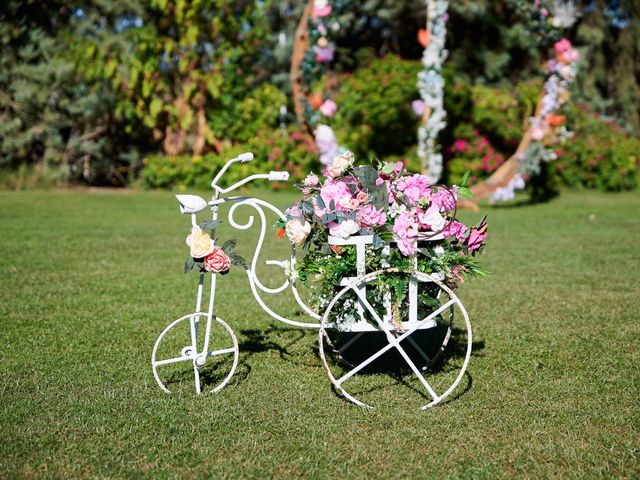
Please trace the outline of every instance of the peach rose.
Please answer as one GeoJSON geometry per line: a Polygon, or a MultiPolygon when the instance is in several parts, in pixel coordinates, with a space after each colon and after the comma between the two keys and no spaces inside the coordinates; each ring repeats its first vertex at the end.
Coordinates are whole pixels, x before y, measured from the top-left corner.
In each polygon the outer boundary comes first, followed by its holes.
{"type": "Polygon", "coordinates": [[[202,258],[211,253],[214,249],[214,243],[209,234],[203,232],[198,226],[193,227],[190,235],[186,239],[186,243],[190,248],[190,253],[193,258],[202,258]]]}
{"type": "Polygon", "coordinates": [[[311,230],[311,224],[303,219],[291,219],[286,224],[286,233],[291,242],[292,243],[299,246],[302,245],[309,234],[311,230]]]}
{"type": "Polygon", "coordinates": [[[335,178],[341,176],[347,168],[354,164],[354,156],[352,152],[348,151],[335,157],[334,161],[329,167],[328,172],[329,176],[335,178]]]}

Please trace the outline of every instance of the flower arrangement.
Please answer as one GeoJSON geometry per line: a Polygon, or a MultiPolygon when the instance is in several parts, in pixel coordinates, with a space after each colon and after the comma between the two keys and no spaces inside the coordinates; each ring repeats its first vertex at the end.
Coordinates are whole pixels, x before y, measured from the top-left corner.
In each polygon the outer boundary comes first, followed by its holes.
{"type": "MultiPolygon", "coordinates": [[[[415,269],[425,273],[438,275],[449,287],[454,288],[468,276],[484,276],[485,272],[473,258],[483,248],[487,233],[486,217],[470,228],[455,218],[459,196],[469,196],[465,178],[460,185],[449,188],[433,184],[426,175],[408,173],[401,162],[380,164],[377,169],[369,165],[356,166],[351,151],[336,156],[333,162],[325,168],[322,178],[312,172],[299,187],[304,198],[286,210],[284,219],[277,223],[279,237],[287,236],[292,244],[302,249],[302,258],[294,265],[288,265],[290,279],[298,279],[312,291],[312,298],[318,311],[322,311],[334,295],[343,278],[357,276],[356,251],[354,245],[343,245],[345,240],[358,236],[368,236],[372,239],[366,248],[366,271],[390,269],[409,272],[415,269]]],[[[408,275],[386,273],[378,277],[375,291],[370,293],[372,305],[382,305],[384,294],[390,294],[400,316],[408,293],[408,275]]],[[[338,322],[358,321],[357,300],[346,301],[338,322]]],[[[433,302],[437,291],[425,284],[420,302],[423,306],[433,302]]]]}
{"type": "Polygon", "coordinates": [[[223,243],[222,247],[216,246],[216,242],[212,237],[219,222],[208,219],[199,225],[193,226],[191,231],[185,241],[190,251],[184,266],[185,273],[193,270],[197,266],[198,272],[206,272],[224,274],[229,272],[231,265],[238,265],[247,268],[247,264],[243,257],[239,255],[234,251],[237,244],[236,240],[229,240],[223,243]]]}

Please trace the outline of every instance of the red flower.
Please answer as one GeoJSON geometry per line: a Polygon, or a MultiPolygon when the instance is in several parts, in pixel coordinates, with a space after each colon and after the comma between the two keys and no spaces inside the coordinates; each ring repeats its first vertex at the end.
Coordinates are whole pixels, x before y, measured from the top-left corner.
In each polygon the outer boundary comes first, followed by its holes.
{"type": "Polygon", "coordinates": [[[228,257],[220,247],[215,247],[212,253],[211,253],[204,258],[204,266],[205,270],[210,272],[217,273],[225,273],[229,270],[231,262],[230,258],[228,257]]]}

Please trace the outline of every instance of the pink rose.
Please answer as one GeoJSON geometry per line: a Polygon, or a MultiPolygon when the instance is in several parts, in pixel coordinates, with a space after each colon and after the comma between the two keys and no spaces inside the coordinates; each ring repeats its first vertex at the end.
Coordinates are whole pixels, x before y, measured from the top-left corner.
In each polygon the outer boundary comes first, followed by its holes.
{"type": "Polygon", "coordinates": [[[226,273],[229,269],[231,264],[231,260],[224,252],[221,247],[215,247],[213,251],[208,255],[204,259],[204,267],[206,271],[216,273],[226,273]]]}

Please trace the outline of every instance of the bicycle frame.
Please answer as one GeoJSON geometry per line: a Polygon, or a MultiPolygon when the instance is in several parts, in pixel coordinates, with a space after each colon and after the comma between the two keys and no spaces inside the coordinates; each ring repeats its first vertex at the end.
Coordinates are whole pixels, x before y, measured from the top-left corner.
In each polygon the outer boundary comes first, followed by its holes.
{"type": "MultiPolygon", "coordinates": [[[[264,179],[272,181],[287,181],[289,176],[288,172],[273,171],[267,174],[255,174],[247,177],[226,188],[222,188],[218,186],[219,181],[233,163],[244,163],[253,160],[253,154],[246,153],[228,161],[221,169],[213,180],[211,185],[214,190],[211,201],[205,203],[211,208],[211,217],[214,222],[219,219],[219,207],[223,204],[232,204],[228,214],[229,225],[239,230],[246,230],[252,227],[254,223],[254,216],[250,216],[245,223],[238,222],[234,217],[237,208],[247,206],[255,209],[260,219],[260,234],[250,264],[245,270],[253,296],[263,310],[276,320],[295,327],[319,329],[321,317],[304,303],[294,283],[288,277],[278,288],[269,288],[262,283],[256,273],[257,266],[266,233],[266,221],[265,208],[277,215],[279,219],[286,219],[284,213],[270,203],[257,198],[245,196],[223,196],[256,179],[264,179]],[[261,293],[270,294],[276,294],[284,291],[290,286],[294,297],[303,311],[318,322],[315,323],[298,322],[282,316],[272,310],[262,298],[261,293]]],[[[207,322],[204,352],[208,351],[208,342],[215,301],[215,292],[217,280],[217,275],[213,274],[211,281],[211,289],[209,297],[209,307],[207,311],[207,322]]],[[[201,272],[196,302],[196,312],[200,311],[203,295],[204,273],[201,272]]],[[[266,260],[266,265],[278,266],[284,269],[285,265],[284,261],[274,260],[266,260]]],[[[193,226],[197,225],[196,218],[197,211],[186,211],[181,207],[182,213],[191,213],[193,226]]],[[[290,262],[295,263],[295,249],[292,245],[291,249],[290,262]]],[[[194,340],[197,335],[197,322],[192,333],[194,340]]],[[[212,233],[215,237],[215,227],[212,233]]]]}

